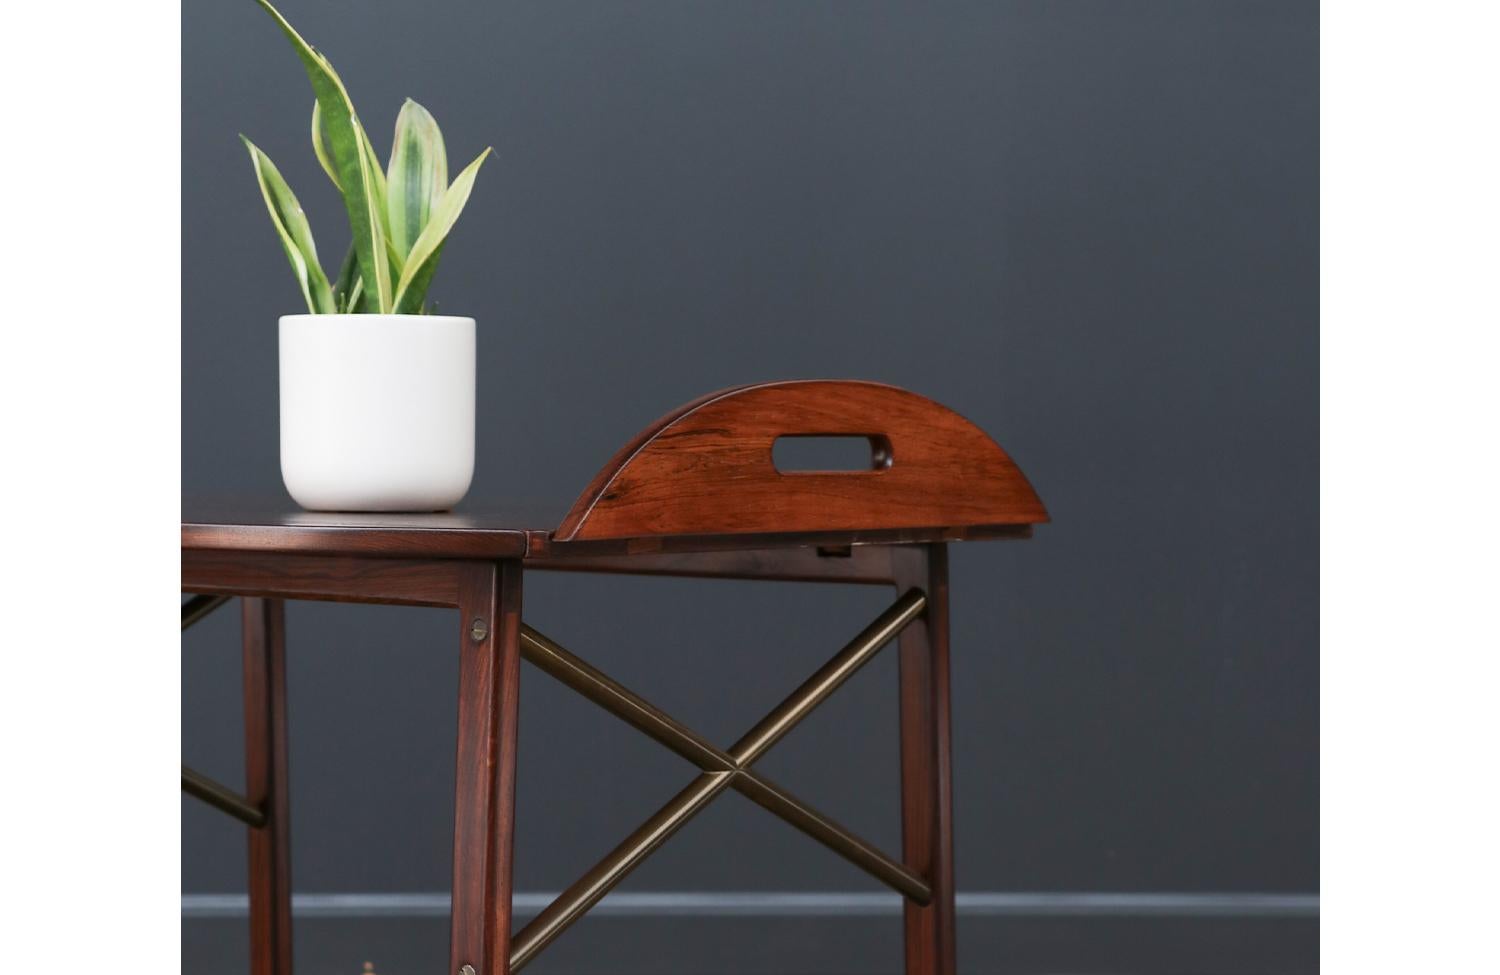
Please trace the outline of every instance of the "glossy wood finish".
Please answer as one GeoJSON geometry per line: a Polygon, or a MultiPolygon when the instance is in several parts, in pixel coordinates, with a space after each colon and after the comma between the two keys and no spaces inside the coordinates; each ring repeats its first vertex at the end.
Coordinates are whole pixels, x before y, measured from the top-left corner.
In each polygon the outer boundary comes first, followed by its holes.
{"type": "Polygon", "coordinates": [[[859,531],[775,531],[746,534],[651,535],[565,542],[552,534],[563,508],[534,504],[423,514],[327,514],[299,510],[290,502],[250,501],[243,512],[223,498],[202,498],[183,501],[182,552],[262,552],[271,555],[338,555],[362,558],[498,559],[524,555],[529,568],[571,568],[561,560],[616,555],[685,555],[757,549],[915,543],[922,541],[996,540],[1031,537],[1031,525],[952,525],[921,528],[876,528],[859,531]]]}
{"type": "Polygon", "coordinates": [[[242,552],[184,550],[181,555],[182,587],[184,592],[246,595],[279,598],[431,606],[456,606],[465,562],[437,559],[424,560],[281,553],[255,550],[242,552]]]}
{"type": "Polygon", "coordinates": [[[521,563],[513,559],[496,565],[478,564],[465,567],[458,602],[460,625],[460,666],[451,937],[449,971],[456,973],[469,964],[477,975],[508,975],[510,950],[515,779],[520,667],[521,563]]]}
{"type": "Polygon", "coordinates": [[[426,513],[332,513],[303,511],[287,500],[204,498],[188,498],[183,501],[181,543],[183,550],[260,551],[286,554],[355,555],[394,557],[503,559],[524,556],[531,532],[548,533],[557,520],[556,506],[518,504],[487,511],[426,513]]]}
{"type": "Polygon", "coordinates": [[[899,635],[900,724],[903,860],[926,879],[933,890],[931,902],[924,907],[907,900],[904,905],[906,975],[955,975],[955,890],[953,856],[947,554],[946,545],[932,545],[892,551],[897,590],[917,586],[929,595],[923,619],[899,635]]]}
{"type": "Polygon", "coordinates": [[[1049,517],[1024,475],[999,446],[972,423],[934,401],[896,387],[860,381],[807,380],[738,387],[704,397],[664,416],[632,440],[595,478],[557,528],[554,539],[568,541],[667,536],[856,531],[1040,523],[1049,517]],[[887,456],[872,461],[872,470],[781,473],[773,463],[772,448],[779,436],[863,436],[890,446],[887,456]]]}
{"type": "Polygon", "coordinates": [[[482,507],[473,511],[421,514],[380,513],[362,514],[311,513],[298,510],[291,502],[254,501],[235,503],[219,499],[191,499],[184,502],[181,542],[183,552],[253,553],[395,559],[497,559],[524,556],[529,567],[567,569],[560,561],[578,558],[656,554],[736,553],[747,550],[907,544],[936,541],[1017,539],[1031,537],[1031,525],[962,525],[809,532],[770,532],[751,534],[650,535],[615,539],[564,541],[553,534],[564,507],[533,504],[482,507]]]}
{"type": "Polygon", "coordinates": [[[250,975],[292,975],[291,885],[284,612],[282,601],[248,597],[242,601],[243,683],[245,739],[246,800],[264,813],[264,826],[248,829],[248,879],[251,958],[250,975]]]}

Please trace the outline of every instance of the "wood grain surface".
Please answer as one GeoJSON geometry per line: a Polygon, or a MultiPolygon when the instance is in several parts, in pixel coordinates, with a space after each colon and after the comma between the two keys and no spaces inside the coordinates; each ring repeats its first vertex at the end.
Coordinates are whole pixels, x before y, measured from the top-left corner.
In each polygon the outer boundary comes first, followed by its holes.
{"type": "Polygon", "coordinates": [[[931,400],[896,387],[862,381],[807,380],[739,387],[701,398],[659,419],[625,446],[588,486],[553,534],[557,541],[639,538],[652,536],[827,532],[1031,524],[1048,521],[1046,510],[1017,466],[995,442],[962,416],[931,400]],[[868,470],[781,472],[775,466],[772,453],[776,439],[786,436],[862,436],[881,446],[868,470]]]}

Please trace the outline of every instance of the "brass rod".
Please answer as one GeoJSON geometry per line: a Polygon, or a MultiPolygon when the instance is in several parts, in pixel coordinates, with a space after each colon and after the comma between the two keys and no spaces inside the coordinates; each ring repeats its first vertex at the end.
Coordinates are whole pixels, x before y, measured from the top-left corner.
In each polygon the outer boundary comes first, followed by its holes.
{"type": "Polygon", "coordinates": [[[521,647],[523,658],[588,699],[706,771],[733,771],[736,767],[728,755],[639,696],[528,625],[521,626],[521,647]]]}
{"type": "Polygon", "coordinates": [[[761,775],[742,770],[735,777],[734,788],[760,806],[776,815],[920,906],[927,906],[932,900],[931,886],[916,873],[836,822],[801,801],[761,775]]]}
{"type": "MultiPolygon", "coordinates": [[[[518,971],[626,877],[643,860],[734,781],[740,773],[717,771],[702,773],[511,938],[510,972],[518,971]]],[[[744,768],[758,759],[922,611],[927,599],[919,589],[907,592],[772,711],[727,752],[736,767],[744,768]]]]}
{"type": "Polygon", "coordinates": [[[224,595],[195,595],[187,602],[182,605],[182,631],[186,629],[227,602],[232,597],[224,595]]]}
{"type": "Polygon", "coordinates": [[[262,828],[266,823],[267,817],[263,811],[235,792],[183,764],[182,769],[182,790],[254,828],[262,828]]]}
{"type": "Polygon", "coordinates": [[[729,785],[733,772],[702,773],[633,832],[583,877],[560,895],[520,931],[512,936],[510,972],[516,973],[568,927],[581,917],[648,856],[729,785]]]}
{"type": "Polygon", "coordinates": [[[857,637],[806,681],[727,751],[739,766],[750,766],[844,682],[926,607],[926,595],[918,589],[910,589],[857,637]]]}
{"type": "Polygon", "coordinates": [[[931,888],[920,876],[754,771],[737,767],[731,757],[693,731],[533,628],[523,623],[520,637],[524,659],[705,771],[737,771],[730,786],[923,907],[930,902],[931,888]]]}

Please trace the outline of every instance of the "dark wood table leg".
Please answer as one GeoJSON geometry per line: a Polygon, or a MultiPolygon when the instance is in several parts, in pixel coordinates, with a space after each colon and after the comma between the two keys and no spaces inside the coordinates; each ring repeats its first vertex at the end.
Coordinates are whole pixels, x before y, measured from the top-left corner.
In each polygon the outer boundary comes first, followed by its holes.
{"type": "Polygon", "coordinates": [[[266,814],[265,826],[249,829],[249,900],[251,975],[289,975],[292,971],[291,892],[289,839],[288,764],[284,622],[284,604],[278,599],[246,598],[242,599],[243,679],[247,791],[246,799],[266,814]]]}
{"type": "Polygon", "coordinates": [[[934,544],[918,548],[892,549],[898,592],[917,586],[927,592],[928,602],[922,620],[904,629],[899,637],[902,814],[903,856],[907,865],[928,880],[933,892],[932,902],[924,908],[908,900],[904,906],[906,975],[952,975],[955,971],[955,900],[952,829],[947,544],[934,544]]]}
{"type": "Polygon", "coordinates": [[[519,694],[521,590],[521,562],[507,561],[496,564],[475,564],[461,577],[459,601],[461,640],[450,974],[459,975],[469,965],[474,975],[507,975],[509,968],[516,747],[519,694]]]}

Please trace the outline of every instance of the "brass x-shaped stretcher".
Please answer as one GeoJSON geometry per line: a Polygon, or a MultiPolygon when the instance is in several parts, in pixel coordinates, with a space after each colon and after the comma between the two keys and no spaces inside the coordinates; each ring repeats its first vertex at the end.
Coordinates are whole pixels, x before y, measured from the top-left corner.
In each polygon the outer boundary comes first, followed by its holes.
{"type": "MultiPolygon", "coordinates": [[[[510,972],[518,971],[608,893],[665,841],[725,790],[733,788],[920,905],[929,904],[932,889],[922,877],[781,788],[751,766],[925,609],[927,599],[919,589],[912,589],[902,596],[726,751],[721,749],[530,626],[522,624],[520,638],[522,658],[702,769],[701,774],[657,811],[604,858],[511,938],[510,972]]],[[[183,766],[183,790],[256,827],[264,825],[265,814],[231,790],[183,766]]],[[[197,597],[183,606],[183,629],[226,602],[227,597],[197,597]]]]}
{"type": "Polygon", "coordinates": [[[726,751],[719,748],[527,625],[521,627],[521,650],[523,658],[694,764],[703,772],[512,937],[510,969],[516,973],[570,924],[577,920],[678,829],[726,789],[733,788],[921,905],[929,903],[931,887],[919,876],[751,769],[752,765],[918,615],[926,605],[926,596],[916,588],[905,594],[726,751]]]}

